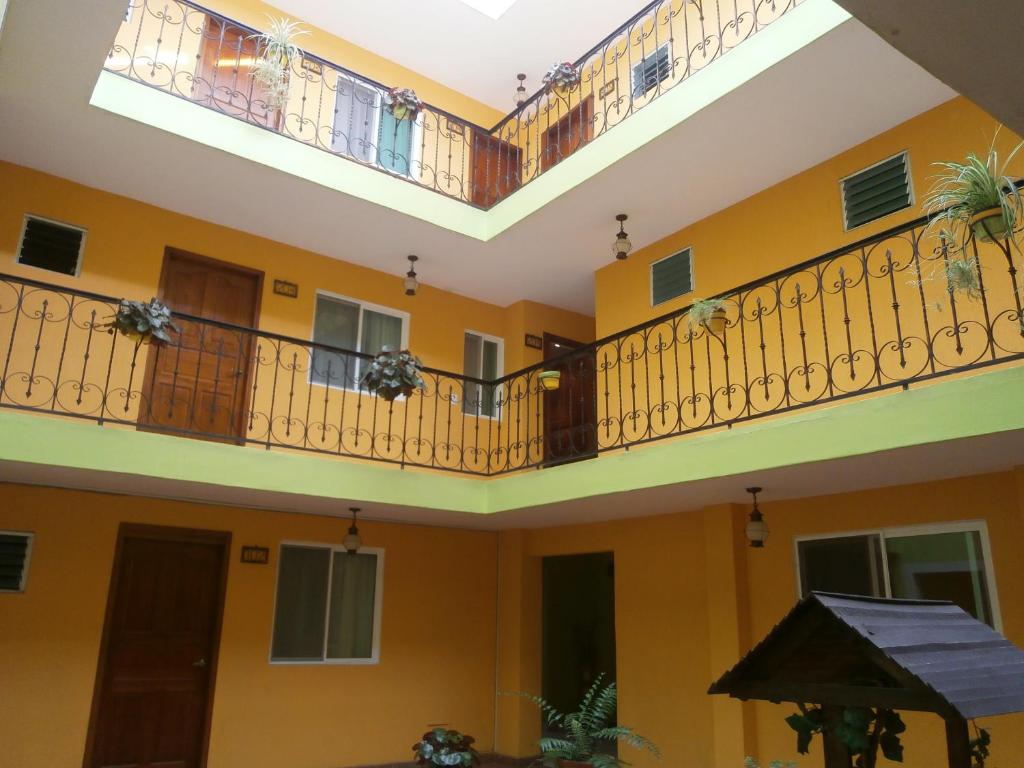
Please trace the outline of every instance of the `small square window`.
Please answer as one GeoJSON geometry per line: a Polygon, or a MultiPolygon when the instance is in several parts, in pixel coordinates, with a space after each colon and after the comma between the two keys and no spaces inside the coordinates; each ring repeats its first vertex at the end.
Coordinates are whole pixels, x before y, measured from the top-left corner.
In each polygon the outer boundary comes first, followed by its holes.
{"type": "Polygon", "coordinates": [[[31,215],[26,215],[17,258],[18,263],[71,276],[78,275],[85,236],[85,229],[56,222],[31,215]]]}
{"type": "Polygon", "coordinates": [[[651,304],[655,306],[693,291],[693,279],[692,248],[687,248],[668,257],[655,262],[651,266],[651,304]]]}
{"type": "Polygon", "coordinates": [[[31,533],[4,531],[0,531],[0,592],[24,592],[26,584],[29,560],[31,553],[33,537],[31,533]]]}

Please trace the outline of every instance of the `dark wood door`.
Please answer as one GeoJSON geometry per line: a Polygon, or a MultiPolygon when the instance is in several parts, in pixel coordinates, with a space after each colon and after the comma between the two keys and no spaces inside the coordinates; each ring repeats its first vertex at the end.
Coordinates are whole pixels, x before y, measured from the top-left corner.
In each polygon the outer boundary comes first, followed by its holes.
{"type": "MultiPolygon", "coordinates": [[[[248,403],[248,386],[254,343],[251,332],[207,323],[176,318],[179,329],[172,343],[160,346],[149,358],[146,389],[147,401],[140,417],[141,426],[214,439],[236,440],[244,436],[245,414],[248,403]]],[[[165,255],[160,296],[172,311],[251,329],[257,325],[262,287],[262,273],[169,248],[165,255]]]]}
{"type": "Polygon", "coordinates": [[[120,534],[110,593],[85,768],[148,768],[194,768],[204,765],[230,534],[124,525],[120,534]]]}
{"type": "Polygon", "coordinates": [[[596,378],[596,359],[594,349],[579,342],[546,333],[544,337],[544,360],[554,359],[548,370],[561,371],[560,384],[557,390],[544,392],[544,464],[551,465],[595,456],[597,451],[596,378]]]}
{"type": "Polygon", "coordinates": [[[257,42],[249,31],[219,19],[207,17],[204,27],[197,71],[191,98],[205,105],[256,124],[277,129],[280,121],[280,111],[268,104],[268,90],[252,77],[252,67],[258,52],[257,42]]]}
{"type": "Polygon", "coordinates": [[[591,96],[570,108],[567,114],[549,128],[542,134],[541,155],[541,169],[545,170],[563,160],[592,139],[593,135],[593,97],[591,96]]]}
{"type": "Polygon", "coordinates": [[[473,166],[472,192],[471,199],[473,203],[484,206],[490,206],[501,200],[520,186],[521,158],[520,150],[517,146],[488,135],[474,133],[474,140],[472,156],[473,166]]]}

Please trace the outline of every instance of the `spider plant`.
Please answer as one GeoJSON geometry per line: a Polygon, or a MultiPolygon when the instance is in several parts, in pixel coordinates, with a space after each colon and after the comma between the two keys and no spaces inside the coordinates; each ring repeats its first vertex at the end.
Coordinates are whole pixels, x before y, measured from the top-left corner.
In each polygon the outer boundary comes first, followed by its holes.
{"type": "Polygon", "coordinates": [[[707,328],[714,333],[718,333],[724,329],[727,319],[724,300],[719,299],[704,299],[693,302],[687,314],[687,322],[692,333],[702,327],[707,328]]]}
{"type": "Polygon", "coordinates": [[[268,30],[249,37],[257,42],[259,54],[251,69],[254,81],[264,87],[267,106],[273,109],[280,109],[287,103],[288,91],[288,74],[290,62],[301,56],[302,52],[293,40],[309,32],[301,29],[299,23],[286,18],[276,18],[268,15],[268,30]]]}
{"type": "Polygon", "coordinates": [[[965,294],[969,299],[980,299],[982,295],[979,277],[975,262],[970,258],[964,257],[950,260],[946,266],[945,271],[947,282],[951,291],[965,294]]]}
{"type": "Polygon", "coordinates": [[[548,725],[563,730],[564,736],[560,738],[543,737],[538,743],[543,754],[540,762],[551,768],[568,765],[583,765],[595,768],[618,768],[627,764],[614,756],[601,753],[597,750],[601,742],[617,743],[621,741],[637,749],[643,749],[660,758],[660,753],[653,743],[630,728],[613,724],[617,707],[617,690],[614,682],[603,684],[604,674],[600,674],[584,695],[576,712],[563,713],[541,697],[523,693],[511,694],[525,697],[539,706],[545,716],[548,725]]]}
{"type": "Polygon", "coordinates": [[[968,154],[964,162],[943,162],[934,164],[942,170],[935,176],[933,185],[925,201],[925,207],[934,225],[944,226],[955,232],[963,228],[970,228],[981,240],[990,241],[1011,236],[1021,219],[1022,199],[1014,179],[1008,174],[1008,167],[1024,145],[1024,141],[1016,145],[1001,162],[994,140],[984,158],[974,153],[968,154]]]}

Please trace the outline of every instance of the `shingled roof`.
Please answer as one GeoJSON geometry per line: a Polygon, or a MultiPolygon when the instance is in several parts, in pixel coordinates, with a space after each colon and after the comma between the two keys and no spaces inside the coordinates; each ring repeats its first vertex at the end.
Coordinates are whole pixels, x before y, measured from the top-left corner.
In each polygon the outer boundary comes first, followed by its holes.
{"type": "Polygon", "coordinates": [[[971,718],[1024,711],[1024,653],[993,629],[950,602],[874,598],[813,592],[801,601],[752,651],[712,686],[708,693],[727,693],[737,698],[919,710],[971,718]]]}

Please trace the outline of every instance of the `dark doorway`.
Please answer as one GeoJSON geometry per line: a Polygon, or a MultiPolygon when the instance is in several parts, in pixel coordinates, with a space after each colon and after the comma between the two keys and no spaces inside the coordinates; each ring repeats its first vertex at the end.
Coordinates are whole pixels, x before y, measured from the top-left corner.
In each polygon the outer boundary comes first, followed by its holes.
{"type": "Polygon", "coordinates": [[[596,360],[594,347],[576,341],[544,333],[544,360],[554,360],[547,369],[561,372],[559,389],[543,392],[544,418],[544,465],[553,465],[595,456],[597,452],[596,377],[596,360]]]}
{"type": "Polygon", "coordinates": [[[270,106],[270,95],[267,88],[253,78],[252,68],[260,46],[248,30],[208,16],[203,29],[199,60],[191,98],[204,105],[262,126],[277,129],[281,122],[281,111],[270,106]]]}
{"type": "Polygon", "coordinates": [[[486,208],[498,202],[520,186],[520,149],[514,145],[491,136],[475,132],[473,136],[472,162],[473,176],[472,180],[471,201],[486,208]]]}
{"type": "Polygon", "coordinates": [[[543,171],[563,160],[587,143],[593,138],[593,97],[589,96],[574,106],[570,107],[568,113],[545,131],[542,135],[541,170],[543,171]]]}
{"type": "Polygon", "coordinates": [[[575,711],[582,697],[599,675],[604,674],[604,682],[613,682],[616,678],[614,563],[613,552],[544,557],[542,565],[542,697],[563,712],[575,711]]]}
{"type": "Polygon", "coordinates": [[[123,525],[119,532],[84,764],[86,768],[148,768],[196,768],[204,766],[231,534],[151,526],[123,525]]]}
{"type": "Polygon", "coordinates": [[[174,249],[166,250],[159,297],[174,312],[201,317],[215,322],[204,323],[176,318],[175,322],[179,329],[173,343],[160,346],[147,364],[146,402],[140,414],[140,426],[152,429],[162,429],[204,437],[238,440],[244,436],[249,374],[252,362],[253,340],[251,332],[217,324],[254,328],[258,321],[263,273],[174,249]]]}

